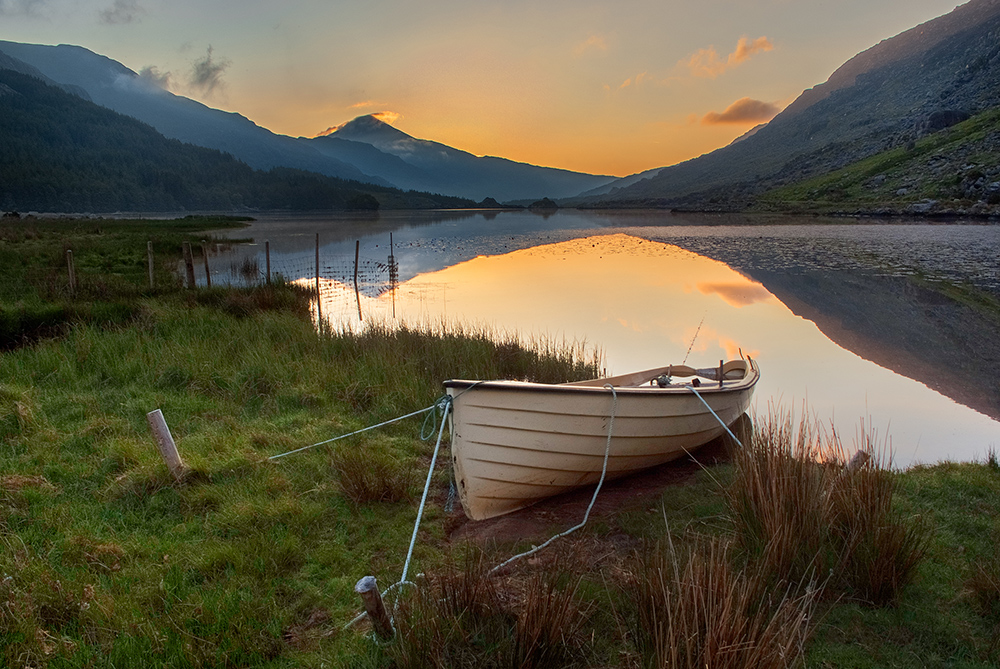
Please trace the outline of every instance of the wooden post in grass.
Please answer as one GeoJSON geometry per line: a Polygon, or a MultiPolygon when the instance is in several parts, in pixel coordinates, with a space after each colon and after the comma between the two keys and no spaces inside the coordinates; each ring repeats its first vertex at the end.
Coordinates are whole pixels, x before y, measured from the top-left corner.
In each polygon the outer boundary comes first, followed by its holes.
{"type": "Polygon", "coordinates": [[[320,281],[320,251],[319,232],[316,235],[316,256],[315,260],[316,270],[316,277],[315,282],[317,305],[317,318],[319,329],[323,331],[322,308],[321,304],[320,281]]]}
{"type": "Polygon", "coordinates": [[[266,283],[269,285],[271,281],[271,270],[270,261],[269,242],[267,239],[265,242],[265,249],[266,271],[266,283]]]}
{"type": "Polygon", "coordinates": [[[183,256],[186,270],[187,286],[188,289],[194,289],[196,286],[193,257],[190,242],[183,242],[182,246],[183,252],[183,256]]]}
{"type": "Polygon", "coordinates": [[[392,638],[394,634],[390,618],[378,590],[375,576],[366,576],[359,580],[355,587],[355,592],[361,596],[367,613],[377,636],[387,640],[392,638]]]}
{"type": "Polygon", "coordinates": [[[208,251],[208,246],[206,241],[202,239],[201,245],[206,275],[206,287],[211,288],[211,279],[209,262],[208,251]]]}
{"type": "Polygon", "coordinates": [[[72,250],[67,250],[66,253],[69,281],[69,290],[71,296],[75,297],[77,285],[76,278],[75,267],[72,250]]]}
{"type": "Polygon", "coordinates": [[[362,315],[358,282],[359,256],[360,241],[356,240],[356,247],[354,269],[354,284],[358,309],[359,321],[362,320],[362,315]]]}
{"type": "Polygon", "coordinates": [[[152,241],[147,241],[147,252],[148,268],[149,286],[150,290],[154,290],[154,259],[152,241]]]}
{"type": "Polygon", "coordinates": [[[852,473],[862,468],[871,458],[870,454],[868,452],[859,450],[853,456],[846,466],[846,470],[852,473]]]}
{"type": "Polygon", "coordinates": [[[160,453],[176,481],[182,481],[186,469],[160,409],[147,413],[147,420],[159,447],[160,453]]]}

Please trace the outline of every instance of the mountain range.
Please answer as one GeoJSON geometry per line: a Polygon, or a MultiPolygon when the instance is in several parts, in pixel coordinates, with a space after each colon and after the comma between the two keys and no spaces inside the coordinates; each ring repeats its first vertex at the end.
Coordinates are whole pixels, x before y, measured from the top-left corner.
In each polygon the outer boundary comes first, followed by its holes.
{"type": "MultiPolygon", "coordinates": [[[[847,61],[823,83],[807,90],[771,121],[748,132],[730,145],[686,162],[617,179],[525,164],[497,157],[480,157],[433,141],[414,138],[372,116],[362,116],[322,136],[294,138],[273,133],[239,114],[221,111],[167,91],[119,63],[78,46],[48,46],[0,41],[0,70],[14,70],[60,88],[64,92],[147,124],[167,138],[226,153],[256,170],[290,168],[379,187],[443,194],[478,202],[530,202],[550,197],[563,205],[591,207],[654,207],[699,210],[743,210],[754,206],[776,189],[831,173],[887,151],[908,150],[924,138],[1000,105],[1000,0],[972,0],[948,14],[887,39],[847,61]]],[[[994,199],[1000,174],[995,158],[1000,142],[987,138],[962,152],[962,156],[986,152],[983,165],[974,164],[977,181],[958,190],[994,199]]],[[[886,184],[919,182],[912,174],[872,175],[886,184]]],[[[894,191],[915,193],[922,190],[908,186],[894,191]]],[[[910,161],[924,160],[918,151],[910,161]]]]}
{"type": "Polygon", "coordinates": [[[490,197],[502,201],[571,196],[611,181],[615,178],[528,165],[500,158],[481,157],[434,142],[415,139],[372,117],[362,117],[327,136],[310,139],[279,135],[257,125],[240,114],[221,111],[163,89],[122,64],[78,46],[63,45],[51,46],[0,41],[0,68],[27,70],[42,74],[45,80],[112,110],[144,122],[168,138],[228,153],[255,169],[291,167],[343,179],[480,200],[490,197]]]}

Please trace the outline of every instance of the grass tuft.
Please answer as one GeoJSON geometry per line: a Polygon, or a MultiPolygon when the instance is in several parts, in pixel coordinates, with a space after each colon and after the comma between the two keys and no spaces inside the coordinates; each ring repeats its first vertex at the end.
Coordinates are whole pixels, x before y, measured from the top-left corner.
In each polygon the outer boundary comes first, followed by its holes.
{"type": "Polygon", "coordinates": [[[833,596],[848,596],[879,607],[894,603],[916,574],[917,568],[926,553],[931,532],[919,517],[905,518],[892,507],[899,476],[889,469],[890,458],[871,431],[863,434],[860,451],[868,457],[845,466],[845,450],[836,434],[828,438],[804,420],[795,430],[789,417],[772,414],[757,426],[748,446],[736,454],[736,474],[726,496],[738,544],[749,561],[763,566],[774,580],[796,583],[820,576],[828,582],[827,591],[833,596]]]}
{"type": "Polygon", "coordinates": [[[661,542],[636,556],[637,600],[633,631],[644,666],[701,669],[705,667],[754,668],[782,668],[801,663],[805,645],[813,627],[818,591],[813,582],[795,584],[775,583],[765,569],[735,569],[728,543],[721,539],[695,540],[685,555],[679,555],[672,547],[661,542]]]}
{"type": "Polygon", "coordinates": [[[371,448],[361,444],[351,444],[336,449],[331,457],[331,464],[337,475],[341,491],[345,498],[355,505],[377,502],[396,502],[409,500],[412,496],[415,485],[411,469],[391,454],[379,448],[371,448]]]}
{"type": "Polygon", "coordinates": [[[521,590],[509,582],[507,588],[489,574],[487,561],[481,551],[470,548],[460,563],[449,562],[440,573],[426,577],[419,587],[400,600],[395,616],[396,634],[394,641],[384,651],[398,669],[425,667],[473,667],[480,669],[515,667],[534,669],[584,666],[587,660],[586,637],[582,630],[589,617],[590,606],[582,603],[577,594],[579,578],[567,584],[558,570],[540,573],[528,579],[521,590]]]}

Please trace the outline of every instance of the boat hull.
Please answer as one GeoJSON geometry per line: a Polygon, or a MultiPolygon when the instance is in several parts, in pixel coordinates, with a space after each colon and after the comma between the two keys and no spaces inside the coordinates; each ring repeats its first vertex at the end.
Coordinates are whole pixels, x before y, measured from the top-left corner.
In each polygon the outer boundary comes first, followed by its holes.
{"type": "Polygon", "coordinates": [[[606,477],[616,478],[673,460],[719,436],[747,410],[757,376],[755,367],[748,363],[743,378],[703,386],[697,389],[704,402],[686,386],[666,387],[650,386],[605,388],[594,385],[558,385],[505,381],[449,381],[444,385],[452,399],[452,456],[456,483],[466,515],[472,520],[482,520],[514,511],[556,494],[597,482],[601,474],[612,416],[614,421],[606,477]],[[718,419],[705,407],[706,402],[717,415],[718,419]]]}

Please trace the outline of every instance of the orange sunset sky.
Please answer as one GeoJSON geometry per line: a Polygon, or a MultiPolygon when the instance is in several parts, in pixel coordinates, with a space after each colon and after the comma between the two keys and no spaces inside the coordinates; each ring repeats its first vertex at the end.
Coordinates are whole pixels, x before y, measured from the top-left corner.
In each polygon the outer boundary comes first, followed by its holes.
{"type": "Polygon", "coordinates": [[[571,0],[371,0],[367,2],[316,0],[0,0],[0,39],[43,44],[76,44],[116,60],[174,92],[244,116],[278,133],[311,137],[362,114],[377,113],[411,136],[434,140],[480,155],[494,155],[539,165],[621,176],[682,161],[724,145],[776,113],[807,88],[823,81],[844,61],[877,42],[954,9],[955,0],[571,0]]]}

